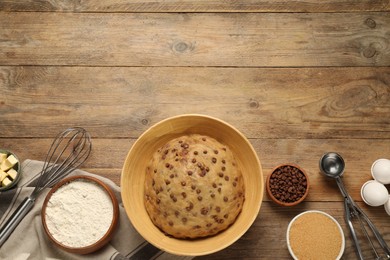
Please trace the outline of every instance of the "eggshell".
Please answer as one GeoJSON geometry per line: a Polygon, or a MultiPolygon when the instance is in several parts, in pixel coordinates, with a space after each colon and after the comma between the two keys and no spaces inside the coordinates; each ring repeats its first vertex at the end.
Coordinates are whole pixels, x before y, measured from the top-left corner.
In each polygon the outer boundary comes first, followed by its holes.
{"type": "Polygon", "coordinates": [[[373,178],[377,181],[383,184],[390,184],[390,160],[388,159],[378,159],[372,164],[371,171],[373,178]]]}
{"type": "Polygon", "coordinates": [[[363,185],[361,189],[361,196],[364,202],[369,205],[372,206],[379,206],[383,205],[387,202],[389,198],[389,194],[388,191],[384,185],[374,180],[369,180],[371,181],[368,181],[364,184],[363,185]]]}
{"type": "Polygon", "coordinates": [[[388,200],[385,204],[384,207],[386,212],[390,217],[390,196],[389,196],[388,200]]]}

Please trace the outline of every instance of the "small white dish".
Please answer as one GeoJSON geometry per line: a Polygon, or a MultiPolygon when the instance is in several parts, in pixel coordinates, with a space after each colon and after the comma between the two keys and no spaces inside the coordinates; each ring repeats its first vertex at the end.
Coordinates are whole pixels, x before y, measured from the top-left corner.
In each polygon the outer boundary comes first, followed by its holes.
{"type": "MultiPolygon", "coordinates": [[[[328,242],[333,243],[328,236],[330,233],[325,236],[319,233],[324,231],[324,227],[323,225],[318,228],[313,221],[313,217],[316,215],[308,216],[308,214],[319,214],[323,215],[320,218],[323,220],[332,220],[330,221],[336,225],[332,227],[332,230],[335,226],[339,233],[340,237],[339,238],[341,243],[340,245],[340,249],[337,253],[336,260],[340,260],[344,252],[345,246],[345,240],[344,233],[340,225],[335,218],[328,214],[324,212],[316,210],[310,210],[299,214],[292,219],[289,224],[287,230],[286,238],[288,249],[290,254],[295,260],[299,259],[297,255],[303,253],[303,250],[295,248],[293,248],[295,244],[291,239],[295,239],[296,234],[291,236],[290,234],[292,230],[295,232],[301,228],[309,229],[310,230],[305,230],[299,235],[299,239],[303,239],[299,244],[303,245],[305,240],[309,240],[311,244],[316,244],[317,240],[322,242],[318,242],[324,245],[328,242]],[[313,223],[306,222],[302,222],[304,220],[308,220],[313,223]],[[316,239],[304,239],[313,237],[316,239]],[[301,222],[297,221],[301,219],[302,218],[301,222]],[[301,217],[307,217],[306,219],[301,217]],[[327,218],[322,218],[324,216],[327,218]],[[312,228],[315,226],[315,229],[312,228]]],[[[313,247],[313,251],[317,250],[315,253],[319,255],[324,256],[320,251],[313,247]]],[[[310,250],[311,245],[307,245],[306,249],[310,250]]],[[[318,221],[318,215],[317,218],[318,221]]],[[[334,232],[331,233],[334,234],[334,232]]]]}

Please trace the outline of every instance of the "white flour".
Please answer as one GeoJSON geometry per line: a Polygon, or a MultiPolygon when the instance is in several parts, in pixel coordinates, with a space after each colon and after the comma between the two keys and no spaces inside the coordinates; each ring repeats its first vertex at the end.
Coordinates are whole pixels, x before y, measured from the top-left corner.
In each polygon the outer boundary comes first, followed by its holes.
{"type": "Polygon", "coordinates": [[[93,244],[105,235],[111,224],[113,217],[113,207],[112,202],[108,194],[100,187],[93,182],[81,180],[76,180],[60,187],[57,191],[53,193],[47,205],[46,212],[46,222],[52,236],[59,242],[70,247],[83,247],[93,244]]]}

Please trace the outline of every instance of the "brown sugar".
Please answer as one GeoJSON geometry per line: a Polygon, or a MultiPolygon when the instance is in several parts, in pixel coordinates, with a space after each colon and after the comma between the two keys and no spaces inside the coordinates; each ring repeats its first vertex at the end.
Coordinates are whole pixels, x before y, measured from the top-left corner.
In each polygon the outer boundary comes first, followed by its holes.
{"type": "Polygon", "coordinates": [[[291,249],[296,257],[299,259],[311,259],[315,260],[326,259],[337,259],[343,246],[343,235],[340,231],[339,227],[335,222],[335,221],[326,215],[318,212],[308,212],[300,216],[291,224],[288,237],[291,249]]]}

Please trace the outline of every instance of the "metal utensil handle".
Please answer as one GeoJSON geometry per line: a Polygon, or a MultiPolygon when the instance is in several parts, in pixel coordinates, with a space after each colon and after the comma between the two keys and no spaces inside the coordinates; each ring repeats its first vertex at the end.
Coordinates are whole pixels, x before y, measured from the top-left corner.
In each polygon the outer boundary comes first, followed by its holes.
{"type": "Polygon", "coordinates": [[[367,224],[376,238],[382,249],[384,250],[387,257],[388,258],[390,258],[390,249],[389,247],[376,227],[364,212],[356,205],[355,206],[355,210],[362,216],[364,220],[367,224]]]}
{"type": "Polygon", "coordinates": [[[35,202],[35,199],[30,197],[26,197],[3,226],[0,231],[0,247],[1,247],[21,221],[33,207],[35,202]]]}
{"type": "Polygon", "coordinates": [[[364,259],[357,235],[352,222],[351,217],[351,210],[350,212],[351,203],[348,198],[344,198],[345,215],[345,219],[351,234],[355,245],[355,249],[358,256],[360,260],[362,260],[364,259]]]}

